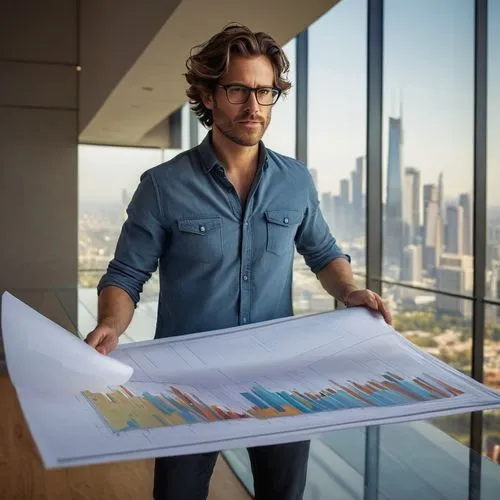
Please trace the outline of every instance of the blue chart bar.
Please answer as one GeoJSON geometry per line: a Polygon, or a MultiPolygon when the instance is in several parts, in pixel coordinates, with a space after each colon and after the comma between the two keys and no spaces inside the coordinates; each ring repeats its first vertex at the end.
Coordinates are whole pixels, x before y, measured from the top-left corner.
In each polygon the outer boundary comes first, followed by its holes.
{"type": "Polygon", "coordinates": [[[399,385],[403,388],[409,392],[413,393],[415,396],[420,398],[423,400],[427,400],[432,399],[432,395],[426,390],[422,388],[420,388],[417,384],[413,384],[405,381],[398,382],[398,386],[399,385]]]}
{"type": "Polygon", "coordinates": [[[311,406],[314,411],[323,411],[327,409],[329,408],[323,404],[318,400],[313,399],[310,395],[306,394],[302,396],[309,402],[311,406]]]}
{"type": "Polygon", "coordinates": [[[255,393],[264,401],[271,407],[278,411],[281,411],[281,406],[284,402],[275,397],[275,395],[269,391],[268,391],[262,387],[258,386],[253,388],[253,392],[255,393]]]}
{"type": "Polygon", "coordinates": [[[380,392],[375,392],[367,396],[372,404],[375,406],[385,406],[393,404],[388,397],[383,394],[379,391],[380,392]]]}
{"type": "Polygon", "coordinates": [[[144,398],[157,408],[168,415],[175,411],[174,409],[170,407],[156,396],[152,395],[148,393],[144,393],[144,398]]]}
{"type": "Polygon", "coordinates": [[[282,390],[279,394],[292,406],[298,410],[303,413],[311,413],[314,411],[313,410],[304,405],[299,401],[291,395],[283,391],[282,390]]]}
{"type": "Polygon", "coordinates": [[[244,397],[256,406],[261,409],[265,409],[268,408],[268,405],[257,398],[254,394],[247,392],[243,392],[242,395],[244,397]]]}

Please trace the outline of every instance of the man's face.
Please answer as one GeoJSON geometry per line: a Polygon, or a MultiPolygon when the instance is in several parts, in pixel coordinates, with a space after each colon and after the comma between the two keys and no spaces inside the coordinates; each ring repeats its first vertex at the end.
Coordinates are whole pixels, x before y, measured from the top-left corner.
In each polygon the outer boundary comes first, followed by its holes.
{"type": "MultiPolygon", "coordinates": [[[[261,105],[257,100],[255,93],[251,93],[246,103],[236,104],[229,102],[225,89],[218,85],[212,96],[206,96],[205,106],[213,111],[213,127],[217,129],[228,139],[241,146],[254,146],[260,141],[270,123],[272,106],[261,105]]],[[[231,61],[228,73],[220,80],[219,85],[241,85],[252,88],[269,87],[274,87],[274,74],[272,64],[266,56],[258,56],[249,58],[236,56],[231,61]]]]}

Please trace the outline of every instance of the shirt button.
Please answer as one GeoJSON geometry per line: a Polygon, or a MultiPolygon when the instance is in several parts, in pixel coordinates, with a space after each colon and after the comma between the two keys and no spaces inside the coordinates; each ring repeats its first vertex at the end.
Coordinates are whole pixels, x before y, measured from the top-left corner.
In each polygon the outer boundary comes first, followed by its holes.
{"type": "Polygon", "coordinates": [[[243,280],[246,281],[248,280],[248,275],[244,274],[246,275],[243,275],[243,280]]]}
{"type": "Polygon", "coordinates": [[[205,232],[206,230],[205,226],[203,225],[202,224],[199,228],[200,232],[205,232]]]}
{"type": "Polygon", "coordinates": [[[286,216],[283,220],[284,223],[287,224],[289,223],[289,220],[286,216]]]}

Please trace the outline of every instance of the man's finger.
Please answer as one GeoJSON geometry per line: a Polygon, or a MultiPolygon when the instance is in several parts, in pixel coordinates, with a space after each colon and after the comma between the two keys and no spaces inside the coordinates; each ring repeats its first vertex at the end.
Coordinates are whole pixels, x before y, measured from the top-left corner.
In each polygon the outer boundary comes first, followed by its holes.
{"type": "Polygon", "coordinates": [[[368,304],[372,309],[377,310],[379,309],[379,304],[374,293],[369,291],[368,294],[368,304]]]}
{"type": "Polygon", "coordinates": [[[108,354],[108,350],[104,344],[100,344],[96,347],[96,351],[100,353],[101,354],[106,355],[108,354]]]}
{"type": "Polygon", "coordinates": [[[115,348],[116,344],[115,338],[111,335],[107,335],[102,341],[101,343],[97,345],[96,350],[101,353],[101,354],[106,355],[110,352],[115,348]]]}
{"type": "Polygon", "coordinates": [[[384,319],[390,326],[392,323],[392,317],[388,309],[383,300],[380,296],[376,295],[377,300],[378,304],[378,308],[384,319]]]}
{"type": "Polygon", "coordinates": [[[85,340],[86,343],[90,346],[96,348],[98,345],[101,339],[100,340],[101,335],[97,332],[95,331],[91,333],[90,333],[85,340]]]}

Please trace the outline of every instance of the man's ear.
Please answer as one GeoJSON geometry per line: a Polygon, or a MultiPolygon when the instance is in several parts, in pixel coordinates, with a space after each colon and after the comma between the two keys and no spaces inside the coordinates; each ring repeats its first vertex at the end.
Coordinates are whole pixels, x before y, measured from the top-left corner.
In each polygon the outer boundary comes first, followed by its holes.
{"type": "Polygon", "coordinates": [[[209,91],[203,91],[201,95],[204,106],[211,111],[214,107],[214,100],[213,93],[209,91]]]}

